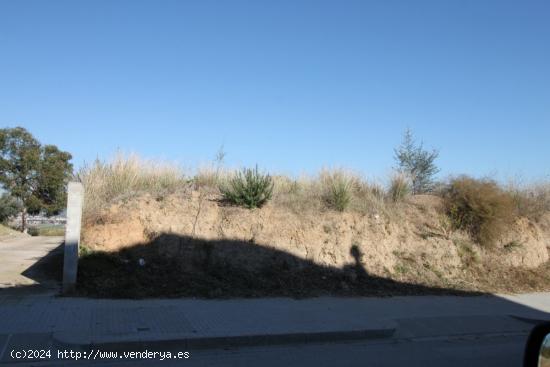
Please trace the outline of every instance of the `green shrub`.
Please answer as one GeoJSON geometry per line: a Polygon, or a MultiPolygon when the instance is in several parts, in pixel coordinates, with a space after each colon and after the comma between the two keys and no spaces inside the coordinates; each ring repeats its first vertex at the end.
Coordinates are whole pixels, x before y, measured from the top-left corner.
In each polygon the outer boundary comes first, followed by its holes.
{"type": "Polygon", "coordinates": [[[389,198],[394,202],[398,202],[401,201],[411,193],[411,184],[409,179],[403,174],[396,174],[391,178],[390,185],[388,191],[389,198]]]}
{"type": "Polygon", "coordinates": [[[322,195],[326,205],[330,208],[341,212],[347,209],[351,203],[354,184],[354,180],[352,176],[340,170],[330,172],[326,171],[321,173],[321,183],[323,187],[323,191],[322,195]]]}
{"type": "Polygon", "coordinates": [[[465,230],[481,245],[489,247],[495,244],[506,231],[516,218],[516,214],[513,196],[499,187],[497,183],[491,180],[480,180],[467,177],[461,177],[451,181],[445,197],[446,210],[455,228],[465,230]]]}
{"type": "Polygon", "coordinates": [[[3,193],[0,197],[0,223],[4,223],[8,221],[12,217],[16,216],[21,210],[21,204],[13,197],[7,193],[3,193]]]}
{"type": "Polygon", "coordinates": [[[258,171],[258,167],[256,165],[255,169],[244,169],[236,173],[234,177],[228,179],[227,183],[221,185],[220,190],[225,200],[233,204],[246,207],[250,209],[260,207],[270,200],[272,196],[274,183],[271,176],[262,174],[258,171]]]}

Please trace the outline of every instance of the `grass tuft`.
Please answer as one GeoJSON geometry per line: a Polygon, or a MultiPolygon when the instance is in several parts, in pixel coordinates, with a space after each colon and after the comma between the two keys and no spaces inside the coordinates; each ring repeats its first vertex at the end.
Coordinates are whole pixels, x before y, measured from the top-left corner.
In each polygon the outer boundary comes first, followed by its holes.
{"type": "Polygon", "coordinates": [[[342,170],[336,170],[332,171],[322,171],[319,178],[322,186],[322,196],[324,201],[328,208],[343,212],[349,207],[352,200],[352,195],[357,182],[353,176],[342,170]]]}
{"type": "Polygon", "coordinates": [[[394,202],[399,202],[404,200],[411,192],[411,183],[407,176],[403,174],[399,173],[391,177],[388,193],[389,198],[394,202]]]}

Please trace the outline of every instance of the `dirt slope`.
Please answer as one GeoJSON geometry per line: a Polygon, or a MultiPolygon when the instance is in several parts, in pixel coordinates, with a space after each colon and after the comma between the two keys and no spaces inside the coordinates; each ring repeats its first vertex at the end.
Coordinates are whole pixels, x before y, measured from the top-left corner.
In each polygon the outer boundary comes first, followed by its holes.
{"type": "MultiPolygon", "coordinates": [[[[441,198],[426,195],[413,197],[389,215],[378,214],[364,215],[348,212],[317,212],[295,213],[288,209],[269,204],[262,208],[253,210],[221,205],[217,196],[202,194],[196,191],[186,191],[163,198],[156,198],[146,195],[114,205],[98,217],[86,220],[82,243],[95,250],[114,251],[164,238],[164,251],[175,256],[178,252],[178,237],[211,240],[231,239],[255,244],[284,252],[319,265],[342,268],[357,261],[368,273],[396,277],[419,277],[439,279],[460,279],[470,265],[491,259],[507,267],[536,268],[548,262],[548,247],[550,243],[550,217],[536,224],[521,218],[495,249],[487,251],[472,243],[466,234],[452,230],[445,216],[441,214],[441,198]],[[352,251],[353,247],[359,250],[360,258],[352,251]]],[[[261,257],[267,252],[236,253],[229,248],[218,245],[210,256],[254,270],[270,260],[261,257]]]]}

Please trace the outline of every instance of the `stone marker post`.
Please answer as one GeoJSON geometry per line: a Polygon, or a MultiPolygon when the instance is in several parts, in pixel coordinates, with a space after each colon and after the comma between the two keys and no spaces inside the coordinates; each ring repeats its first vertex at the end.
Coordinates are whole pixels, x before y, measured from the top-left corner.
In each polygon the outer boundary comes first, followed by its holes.
{"type": "Polygon", "coordinates": [[[76,284],[78,263],[78,253],[80,238],[82,212],[83,194],[83,187],[81,183],[75,182],[70,182],[68,186],[67,211],[67,216],[65,236],[63,274],[63,294],[73,290],[76,284]]]}

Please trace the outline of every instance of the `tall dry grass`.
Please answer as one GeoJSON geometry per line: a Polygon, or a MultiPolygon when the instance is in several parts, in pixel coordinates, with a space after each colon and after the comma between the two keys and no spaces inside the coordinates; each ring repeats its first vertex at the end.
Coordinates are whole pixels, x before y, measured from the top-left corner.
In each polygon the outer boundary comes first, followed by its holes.
{"type": "Polygon", "coordinates": [[[282,206],[297,212],[311,212],[327,210],[346,211],[353,211],[368,214],[378,214],[387,212],[389,204],[386,199],[386,192],[382,186],[368,181],[356,173],[342,169],[324,169],[315,177],[303,176],[297,179],[278,175],[273,177],[275,184],[273,199],[274,205],[282,206]]]}
{"type": "Polygon", "coordinates": [[[388,197],[395,203],[402,201],[408,196],[412,193],[412,184],[410,178],[406,175],[402,173],[396,173],[391,177],[389,186],[388,191],[388,197]]]}
{"type": "Polygon", "coordinates": [[[169,163],[143,159],[135,155],[126,155],[120,154],[107,162],[96,160],[93,164],[82,167],[76,175],[77,180],[82,182],[85,191],[84,206],[84,218],[90,218],[97,214],[103,209],[115,201],[128,198],[143,193],[147,193],[157,196],[163,196],[175,191],[187,183],[183,170],[176,165],[169,163]]]}
{"type": "Polygon", "coordinates": [[[526,185],[521,185],[513,183],[509,184],[506,189],[513,197],[517,212],[519,216],[525,217],[531,220],[538,221],[547,213],[550,212],[550,183],[544,182],[539,182],[537,183],[533,183],[526,185]]]}
{"type": "MultiPolygon", "coordinates": [[[[192,184],[195,189],[208,194],[221,195],[220,188],[235,176],[236,171],[226,169],[220,164],[200,168],[194,176],[186,176],[181,168],[174,164],[144,159],[134,155],[119,154],[109,161],[97,161],[80,169],[76,177],[84,184],[85,190],[84,218],[89,220],[114,202],[145,193],[160,198],[192,184]]],[[[374,183],[354,172],[342,169],[325,169],[315,176],[304,176],[297,178],[281,175],[272,175],[273,185],[272,205],[283,207],[298,213],[319,212],[327,210],[350,211],[366,214],[382,214],[389,218],[399,215],[405,197],[410,194],[410,181],[404,176],[392,176],[387,188],[374,183]]],[[[503,226],[498,227],[495,223],[508,223],[507,216],[501,213],[509,213],[535,220],[550,212],[550,184],[544,182],[528,186],[502,186],[493,181],[465,180],[454,180],[444,185],[438,194],[445,197],[452,207],[447,211],[458,227],[468,227],[479,242],[491,243],[503,226]],[[513,198],[513,209],[509,205],[509,197],[513,198]]]]}

